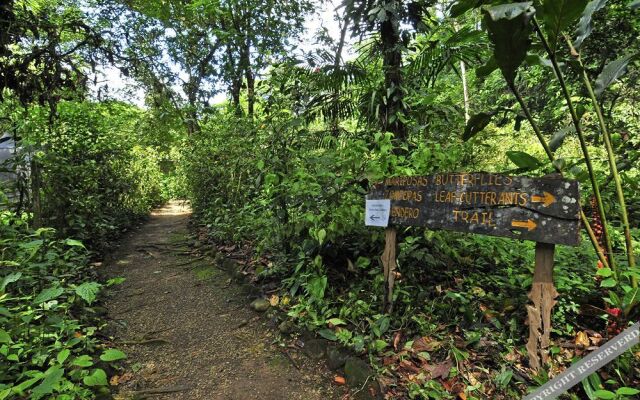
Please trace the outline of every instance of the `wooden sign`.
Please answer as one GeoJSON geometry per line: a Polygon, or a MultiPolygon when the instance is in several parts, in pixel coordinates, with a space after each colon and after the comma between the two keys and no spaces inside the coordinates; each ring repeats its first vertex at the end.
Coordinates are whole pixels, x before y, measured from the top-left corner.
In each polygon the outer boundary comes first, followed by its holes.
{"type": "Polygon", "coordinates": [[[575,246],[579,243],[580,219],[579,189],[577,181],[549,178],[535,178],[484,173],[445,173],[429,176],[395,177],[386,179],[383,183],[375,185],[367,199],[391,199],[390,225],[417,226],[506,237],[545,243],[575,246]]]}

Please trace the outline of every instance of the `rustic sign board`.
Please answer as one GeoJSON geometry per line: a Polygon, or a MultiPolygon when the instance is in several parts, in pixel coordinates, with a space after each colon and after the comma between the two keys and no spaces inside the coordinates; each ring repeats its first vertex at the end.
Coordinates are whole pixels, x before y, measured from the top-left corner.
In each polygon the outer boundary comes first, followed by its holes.
{"type": "Polygon", "coordinates": [[[577,245],[579,241],[580,219],[579,189],[577,181],[551,178],[535,178],[484,173],[444,173],[428,176],[394,177],[374,186],[366,198],[371,199],[391,199],[390,225],[417,226],[506,237],[552,244],[577,245]]]}

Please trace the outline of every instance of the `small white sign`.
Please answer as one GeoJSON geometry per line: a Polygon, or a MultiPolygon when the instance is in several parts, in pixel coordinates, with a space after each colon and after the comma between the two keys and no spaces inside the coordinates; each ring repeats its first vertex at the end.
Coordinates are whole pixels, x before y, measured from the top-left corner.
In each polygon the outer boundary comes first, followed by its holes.
{"type": "Polygon", "coordinates": [[[390,199],[385,199],[381,200],[366,200],[365,225],[368,226],[386,227],[388,226],[390,211],[390,199]]]}

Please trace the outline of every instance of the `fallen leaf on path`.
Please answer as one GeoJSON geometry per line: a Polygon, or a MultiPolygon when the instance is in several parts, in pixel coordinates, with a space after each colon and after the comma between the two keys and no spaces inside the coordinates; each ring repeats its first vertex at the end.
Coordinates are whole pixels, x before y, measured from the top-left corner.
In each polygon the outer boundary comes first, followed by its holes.
{"type": "Polygon", "coordinates": [[[582,331],[579,331],[576,335],[575,341],[575,345],[580,348],[580,347],[585,348],[589,346],[590,344],[589,338],[586,332],[582,331]]]}
{"type": "Polygon", "coordinates": [[[402,337],[402,333],[403,332],[399,331],[394,335],[393,342],[393,347],[395,351],[398,351],[399,343],[402,337]]]}
{"type": "Polygon", "coordinates": [[[418,339],[413,342],[412,349],[417,353],[425,351],[430,352],[436,350],[441,347],[441,342],[437,341],[426,336],[418,339]]]}
{"type": "Polygon", "coordinates": [[[417,374],[418,374],[422,371],[420,367],[419,367],[409,360],[402,360],[399,365],[399,369],[417,374]]]}
{"type": "Polygon", "coordinates": [[[346,381],[344,377],[337,375],[334,378],[334,383],[339,384],[337,385],[342,385],[346,384],[346,381]]]}
{"type": "Polygon", "coordinates": [[[279,304],[280,300],[279,296],[274,294],[270,297],[269,302],[273,307],[277,306],[279,304]]]}
{"type": "Polygon", "coordinates": [[[382,362],[384,366],[386,366],[394,364],[398,361],[398,357],[395,355],[391,355],[393,356],[389,356],[383,357],[382,362]]]}
{"type": "Polygon", "coordinates": [[[434,366],[432,370],[430,371],[431,373],[431,378],[433,379],[442,378],[442,379],[446,378],[449,374],[450,370],[452,366],[452,362],[451,360],[447,360],[434,366]]]}

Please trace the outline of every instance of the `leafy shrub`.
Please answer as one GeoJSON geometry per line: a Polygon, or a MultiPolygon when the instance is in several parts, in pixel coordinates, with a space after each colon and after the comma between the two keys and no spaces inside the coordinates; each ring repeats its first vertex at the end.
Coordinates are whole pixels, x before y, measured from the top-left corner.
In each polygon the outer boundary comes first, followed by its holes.
{"type": "Polygon", "coordinates": [[[136,121],[141,111],[134,107],[115,102],[110,103],[69,102],[59,105],[59,115],[51,132],[40,137],[44,150],[37,155],[43,171],[43,213],[45,225],[56,227],[61,235],[79,237],[92,249],[103,250],[121,232],[145,215],[155,206],[167,199],[162,194],[163,175],[160,169],[160,154],[152,147],[139,145],[141,133],[137,131],[136,121]]]}
{"type": "Polygon", "coordinates": [[[93,398],[92,388],[99,390],[107,385],[105,370],[95,367],[95,354],[99,347],[99,341],[96,335],[100,328],[97,312],[93,307],[102,285],[96,282],[96,272],[88,266],[88,252],[81,242],[73,239],[57,239],[53,229],[43,228],[33,231],[28,229],[25,220],[4,210],[0,215],[0,264],[2,268],[0,282],[0,399],[28,397],[34,399],[51,398],[55,395],[57,399],[93,398]]]}

